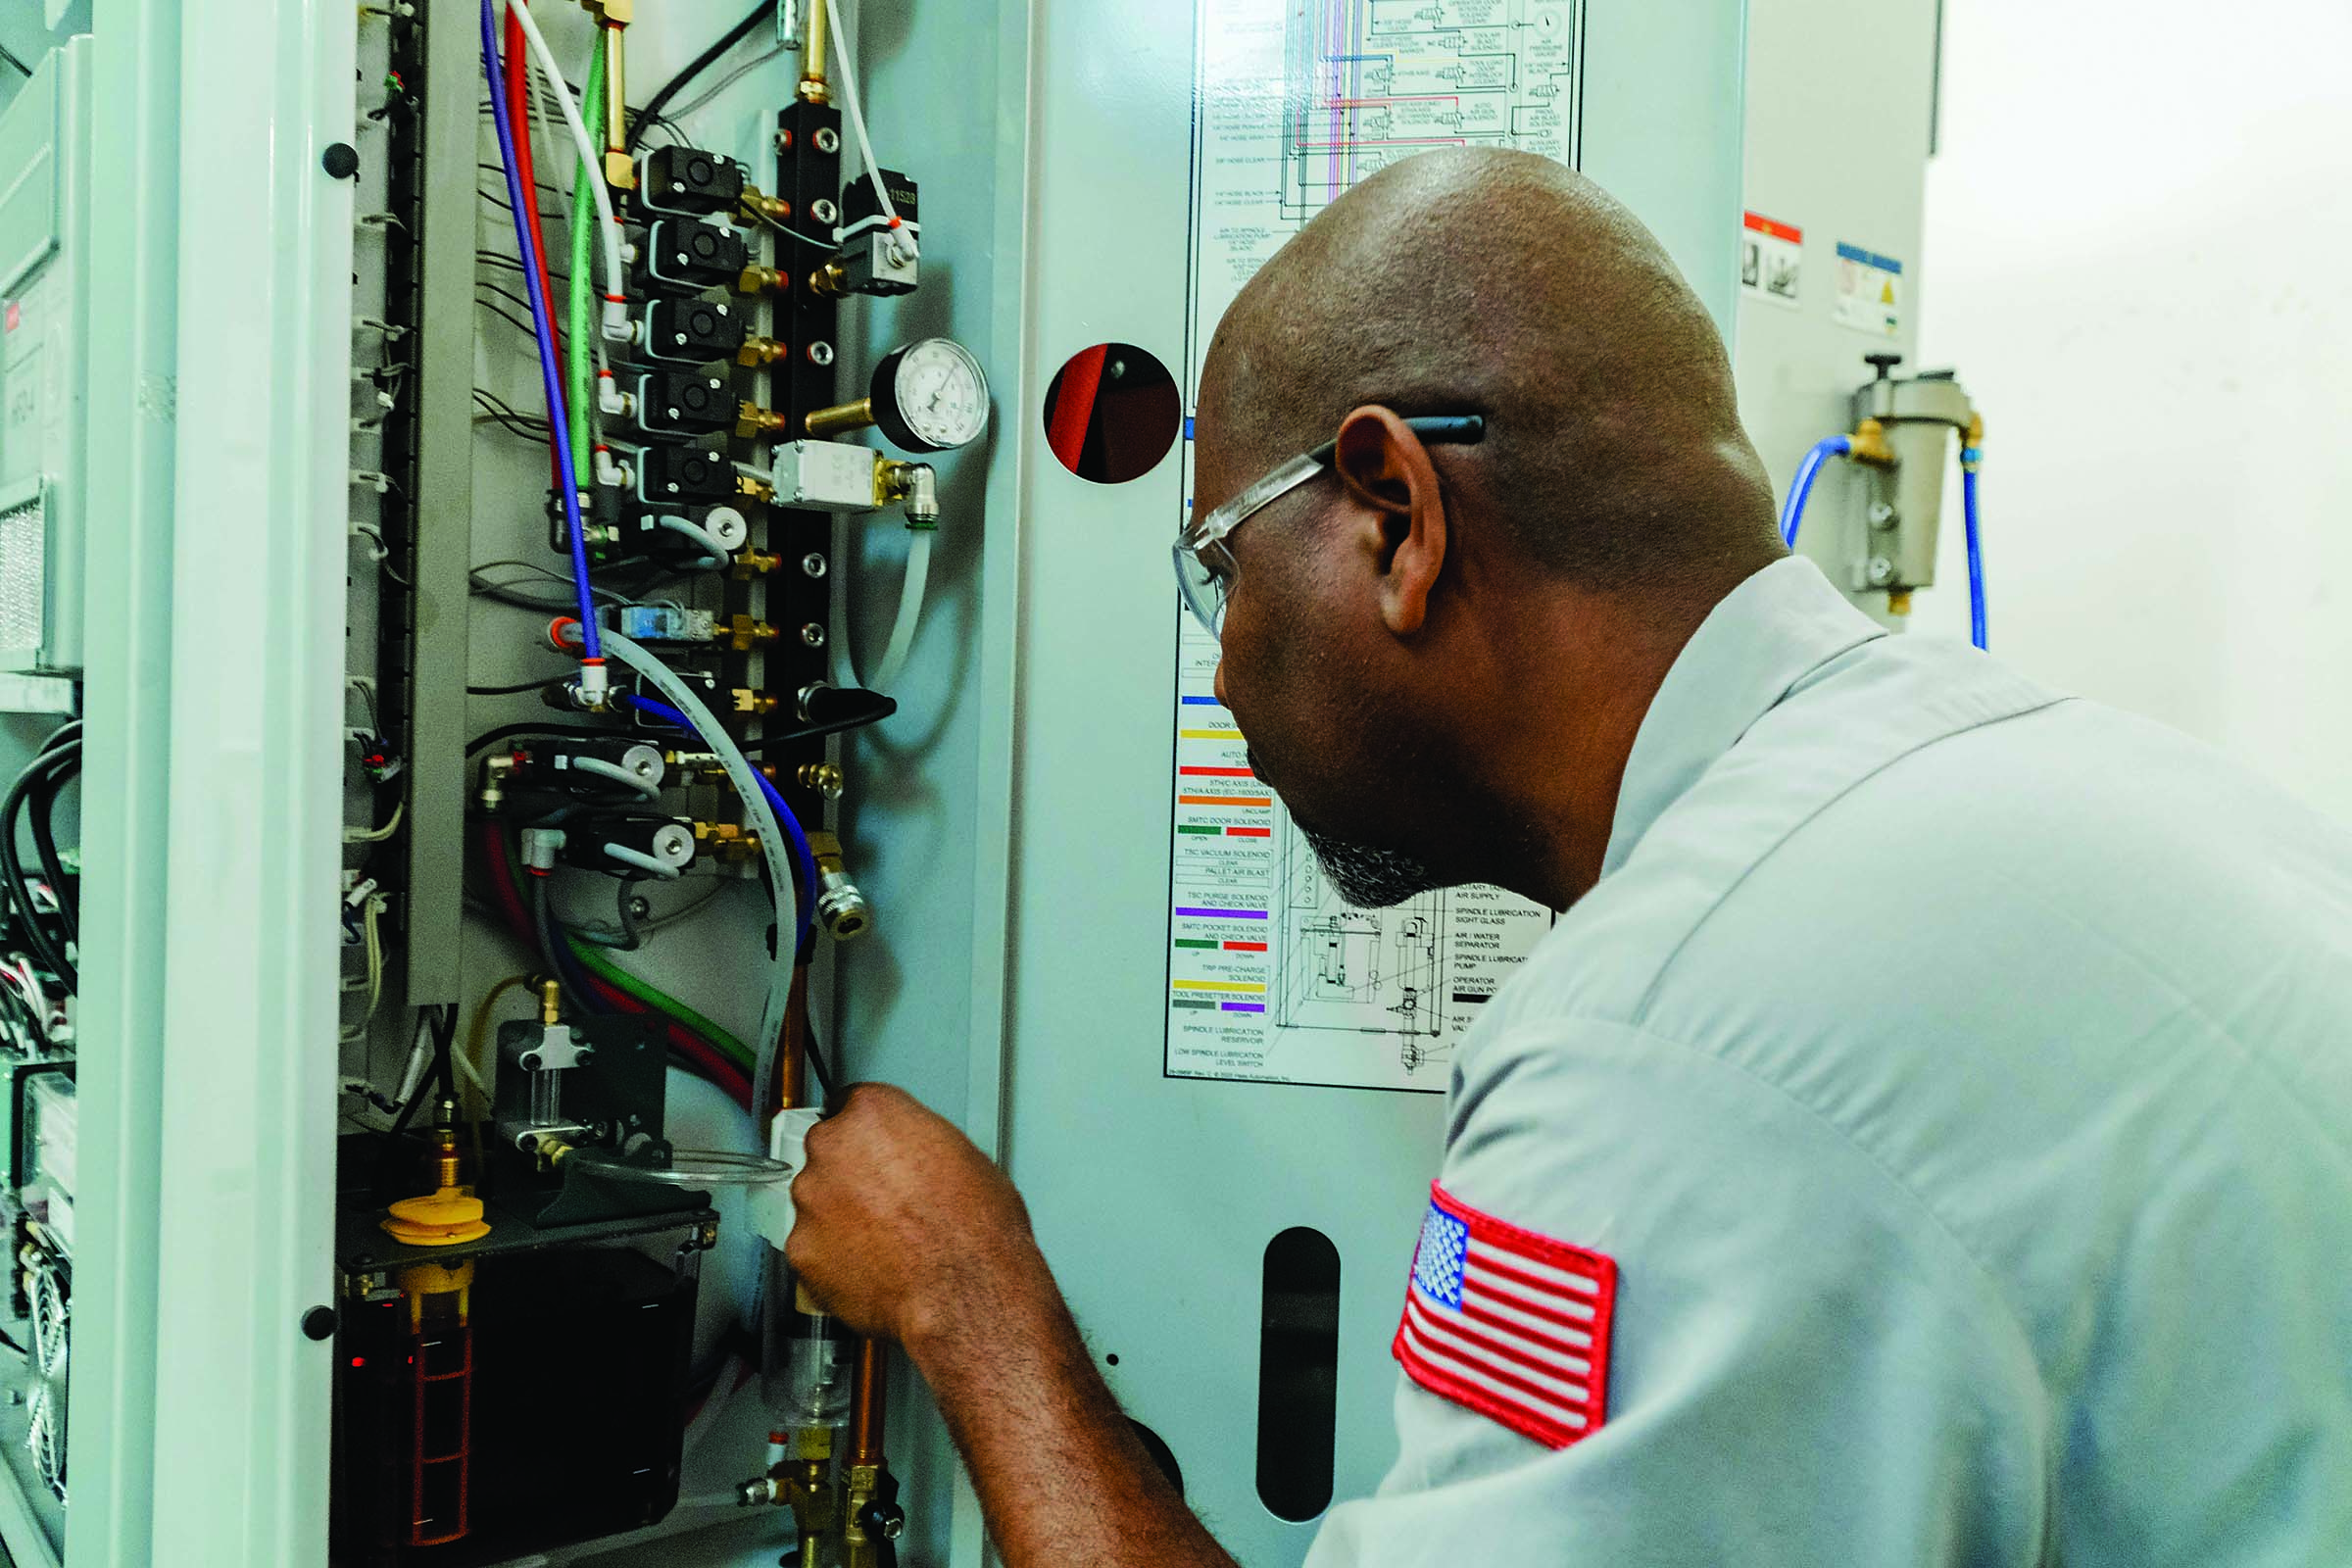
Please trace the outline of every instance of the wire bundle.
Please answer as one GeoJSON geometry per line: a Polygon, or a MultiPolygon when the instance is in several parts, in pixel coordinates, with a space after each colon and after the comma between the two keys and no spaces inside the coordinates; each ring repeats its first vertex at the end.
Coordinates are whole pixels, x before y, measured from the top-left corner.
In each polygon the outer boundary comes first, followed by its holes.
{"type": "MultiPolygon", "coordinates": [[[[56,731],[0,801],[0,884],[7,896],[7,926],[10,942],[70,993],[77,989],[78,977],[71,951],[78,941],[78,876],[68,873],[56,841],[53,813],[62,791],[80,773],[82,756],[81,725],[76,720],[56,731]],[[27,876],[23,862],[20,834],[28,825],[43,881],[36,885],[27,876]]],[[[40,1001],[39,983],[31,968],[19,959],[11,986],[22,1000],[40,1001]]],[[[46,1006],[34,1007],[42,1017],[46,1035],[46,1006]]]]}

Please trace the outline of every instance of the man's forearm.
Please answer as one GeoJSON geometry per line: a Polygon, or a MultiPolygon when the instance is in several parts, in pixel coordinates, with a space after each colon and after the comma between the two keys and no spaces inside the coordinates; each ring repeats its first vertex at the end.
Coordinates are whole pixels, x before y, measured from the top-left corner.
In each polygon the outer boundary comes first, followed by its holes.
{"type": "Polygon", "coordinates": [[[931,1387],[974,1482],[993,1537],[1006,1568],[1234,1568],[1233,1562],[1190,1511],[1145,1449],[1094,1366],[1065,1307],[1047,1280],[1041,1261],[1036,1292],[990,1305],[908,1341],[906,1350],[931,1387]]]}

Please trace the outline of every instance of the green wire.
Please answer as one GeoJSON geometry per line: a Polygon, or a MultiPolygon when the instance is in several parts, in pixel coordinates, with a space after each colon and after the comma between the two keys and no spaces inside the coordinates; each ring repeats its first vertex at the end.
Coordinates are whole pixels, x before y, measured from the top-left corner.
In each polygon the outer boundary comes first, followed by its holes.
{"type": "Polygon", "coordinates": [[[668,1014],[705,1039],[736,1064],[748,1070],[755,1064],[752,1051],[742,1041],[702,1014],[642,980],[618,967],[598,948],[566,934],[574,957],[593,974],[657,1010],[668,1014]]]}
{"type": "MultiPolygon", "coordinates": [[[[592,171],[585,159],[575,159],[575,175],[570,215],[571,259],[568,285],[569,329],[566,342],[569,377],[571,439],[575,484],[584,489],[591,484],[594,471],[590,431],[591,342],[592,289],[590,278],[595,214],[589,179],[601,176],[601,171],[592,171]]],[[[599,28],[582,101],[592,106],[602,98],[606,67],[607,30],[599,28]]]]}

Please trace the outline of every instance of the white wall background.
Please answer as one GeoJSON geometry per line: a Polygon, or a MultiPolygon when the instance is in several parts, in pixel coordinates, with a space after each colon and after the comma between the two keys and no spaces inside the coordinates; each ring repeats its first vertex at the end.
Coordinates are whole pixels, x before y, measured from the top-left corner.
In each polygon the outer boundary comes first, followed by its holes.
{"type": "MultiPolygon", "coordinates": [[[[2352,821],[2352,14],[2345,0],[2283,0],[2240,10],[2180,0],[1946,0],[1941,152],[1929,171],[1920,362],[1957,366],[1988,422],[1984,491],[1990,642],[1999,656],[2049,682],[2162,719],[2202,737],[2339,817],[2352,821]]],[[[1966,635],[1956,486],[1946,511],[1938,590],[1918,598],[1917,629],[1966,635]]]]}

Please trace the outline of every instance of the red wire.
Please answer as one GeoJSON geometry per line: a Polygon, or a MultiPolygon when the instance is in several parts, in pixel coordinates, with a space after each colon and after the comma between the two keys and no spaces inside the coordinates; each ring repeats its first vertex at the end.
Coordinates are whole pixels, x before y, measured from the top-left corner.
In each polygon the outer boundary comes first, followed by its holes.
{"type": "Polygon", "coordinates": [[[1050,448],[1066,468],[1076,471],[1096,404],[1108,346],[1100,343],[1081,351],[1067,362],[1061,373],[1049,431],[1050,448]]]}
{"type": "MultiPolygon", "coordinates": [[[[559,365],[563,355],[559,319],[553,304],[551,277],[547,262],[548,251],[542,227],[533,161],[532,118],[528,110],[526,40],[514,7],[524,0],[511,0],[505,18],[505,85],[510,123],[516,128],[514,138],[515,170],[536,263],[535,281],[555,344],[559,365]]],[[[551,430],[550,453],[552,482],[559,486],[571,482],[559,464],[551,430]]]]}

